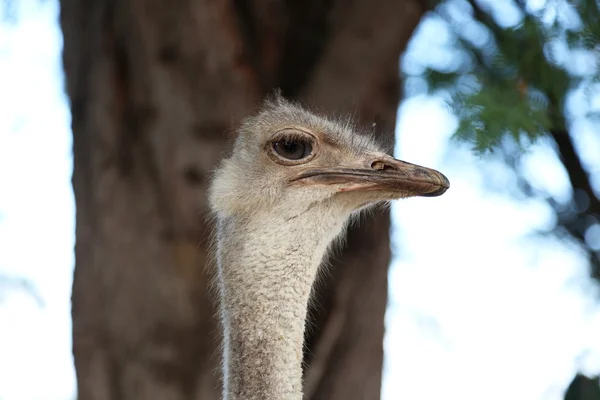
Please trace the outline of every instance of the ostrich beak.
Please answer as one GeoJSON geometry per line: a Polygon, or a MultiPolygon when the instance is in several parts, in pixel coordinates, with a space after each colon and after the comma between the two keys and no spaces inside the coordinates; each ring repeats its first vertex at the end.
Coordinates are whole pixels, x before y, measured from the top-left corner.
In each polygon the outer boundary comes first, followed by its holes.
{"type": "Polygon", "coordinates": [[[401,197],[413,196],[432,197],[439,196],[446,192],[450,185],[449,180],[441,173],[435,170],[406,162],[384,155],[368,162],[363,166],[359,167],[312,168],[301,173],[290,181],[299,183],[336,185],[340,186],[339,192],[366,191],[378,191],[397,194],[401,197]]]}

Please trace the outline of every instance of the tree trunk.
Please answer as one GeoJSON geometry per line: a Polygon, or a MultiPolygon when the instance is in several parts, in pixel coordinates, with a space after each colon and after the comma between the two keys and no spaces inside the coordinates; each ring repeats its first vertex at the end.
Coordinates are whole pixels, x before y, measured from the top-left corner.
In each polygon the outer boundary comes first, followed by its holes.
{"type": "MultiPolygon", "coordinates": [[[[76,264],[72,297],[73,347],[80,400],[151,399],[219,399],[218,329],[206,271],[209,224],[206,218],[206,181],[241,119],[255,110],[264,96],[280,86],[285,95],[329,113],[353,113],[366,123],[377,123],[377,129],[391,144],[400,92],[398,58],[425,10],[419,0],[283,1],[134,0],[61,0],[61,23],[64,35],[64,62],[68,95],[71,102],[74,157],[73,185],[76,199],[76,264]]],[[[388,212],[382,212],[351,231],[347,245],[334,263],[330,278],[318,286],[318,306],[311,312],[307,342],[306,399],[377,399],[380,395],[384,322],[389,257],[388,212]]]]}

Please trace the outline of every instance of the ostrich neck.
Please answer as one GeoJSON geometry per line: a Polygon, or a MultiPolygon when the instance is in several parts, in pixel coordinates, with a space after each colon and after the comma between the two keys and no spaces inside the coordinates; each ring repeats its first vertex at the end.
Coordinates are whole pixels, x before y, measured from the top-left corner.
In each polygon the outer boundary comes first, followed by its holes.
{"type": "Polygon", "coordinates": [[[270,221],[266,223],[243,222],[231,218],[219,220],[217,257],[219,272],[221,315],[224,333],[224,346],[223,363],[225,400],[302,400],[302,373],[303,339],[308,302],[315,276],[329,244],[342,229],[343,221],[333,218],[329,221],[313,217],[319,226],[312,226],[305,221],[270,221]]]}

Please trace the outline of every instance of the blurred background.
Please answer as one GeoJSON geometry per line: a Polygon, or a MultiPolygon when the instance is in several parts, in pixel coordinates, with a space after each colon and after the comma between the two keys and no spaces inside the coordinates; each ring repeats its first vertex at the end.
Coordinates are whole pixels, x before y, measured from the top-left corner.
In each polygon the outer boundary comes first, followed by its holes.
{"type": "Polygon", "coordinates": [[[205,178],[219,158],[238,121],[251,112],[274,87],[281,87],[286,96],[331,113],[352,113],[383,137],[395,133],[395,156],[442,171],[451,180],[451,189],[439,199],[408,199],[394,203],[391,210],[366,219],[352,233],[320,295],[321,307],[310,312],[316,328],[307,335],[307,399],[412,399],[600,400],[600,69],[600,14],[597,0],[441,1],[400,0],[219,2],[99,1],[3,0],[0,24],[0,400],[71,399],[82,398],[218,398],[213,313],[205,288],[205,178]],[[155,355],[157,342],[177,355],[166,361],[155,355]],[[346,315],[340,332],[329,329],[339,312],[346,315]],[[166,382],[172,389],[170,397],[157,388],[166,382]],[[322,362],[317,373],[309,370],[317,358],[322,362]],[[158,248],[150,260],[147,247],[158,248]]]}

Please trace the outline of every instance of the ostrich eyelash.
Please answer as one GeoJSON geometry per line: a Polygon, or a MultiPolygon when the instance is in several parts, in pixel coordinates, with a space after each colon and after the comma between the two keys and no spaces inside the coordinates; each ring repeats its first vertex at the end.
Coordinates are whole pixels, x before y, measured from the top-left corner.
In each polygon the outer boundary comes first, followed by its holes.
{"type": "Polygon", "coordinates": [[[277,142],[285,141],[288,142],[298,142],[305,143],[313,145],[315,141],[313,138],[306,134],[301,133],[297,132],[287,132],[274,136],[269,142],[271,145],[277,142]]]}

